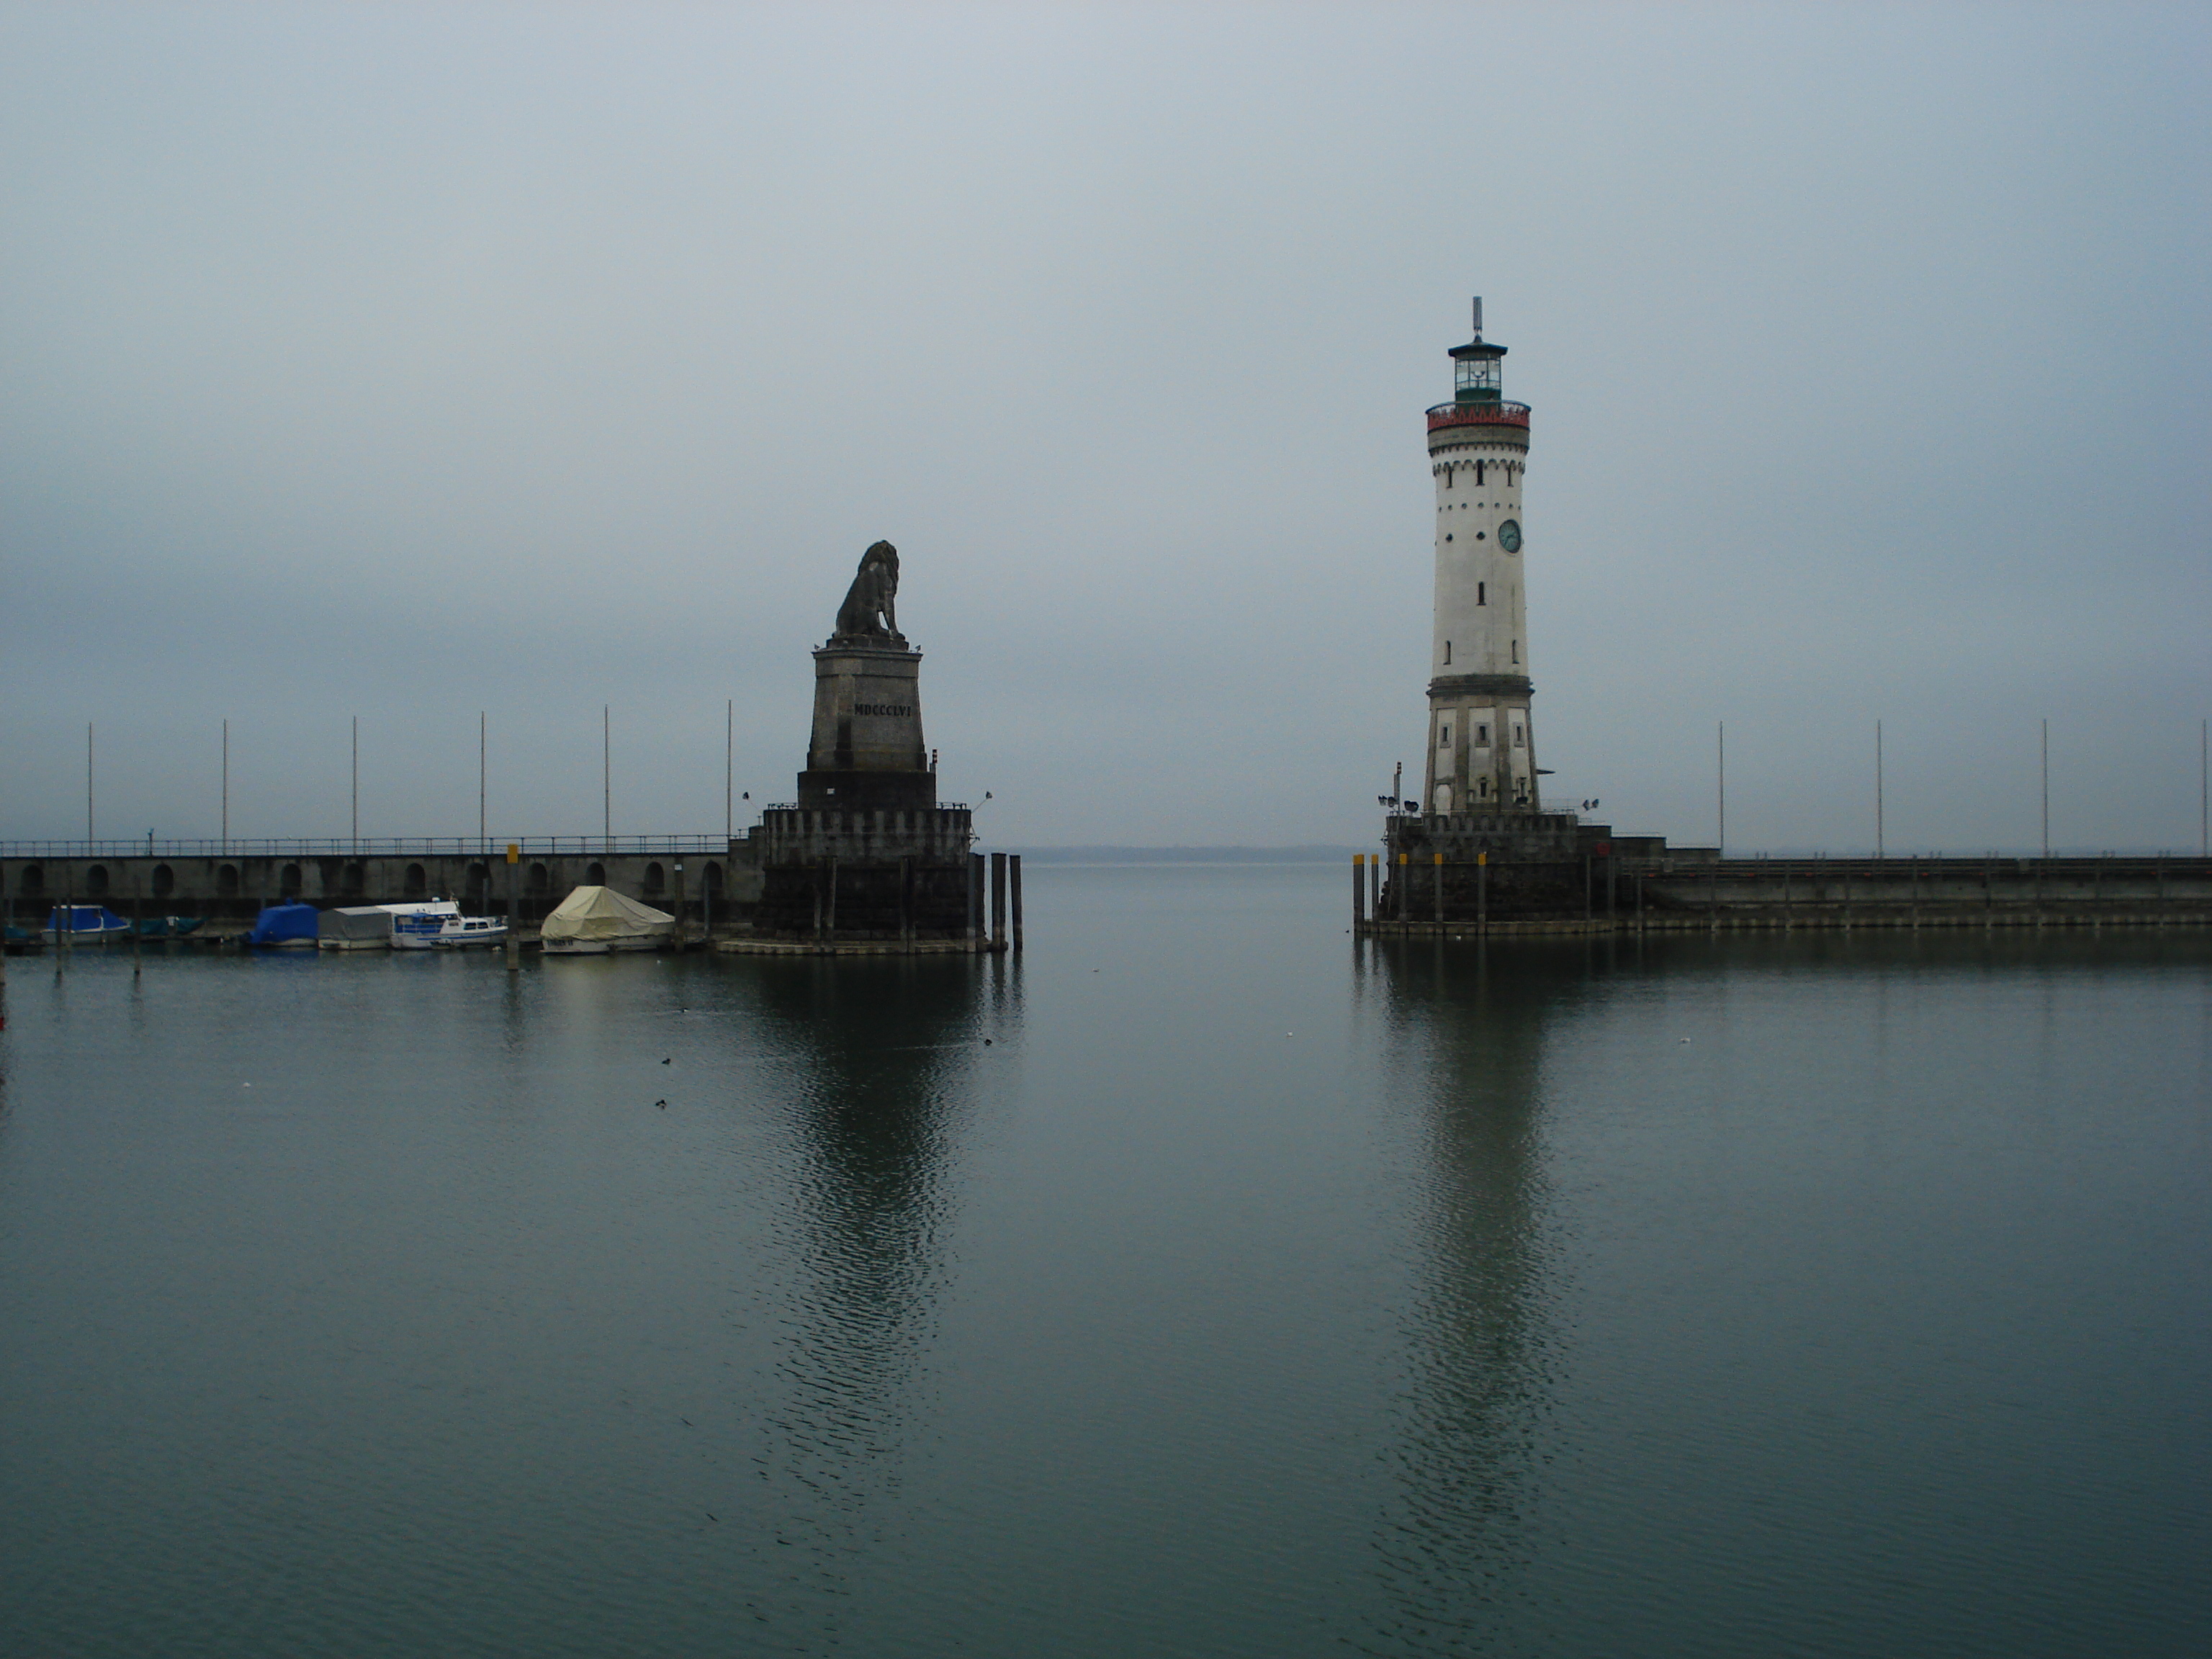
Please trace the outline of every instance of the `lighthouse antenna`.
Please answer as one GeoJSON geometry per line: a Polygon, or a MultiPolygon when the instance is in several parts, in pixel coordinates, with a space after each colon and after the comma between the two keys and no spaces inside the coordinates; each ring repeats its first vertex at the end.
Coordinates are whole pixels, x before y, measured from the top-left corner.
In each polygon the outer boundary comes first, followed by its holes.
{"type": "Polygon", "coordinates": [[[1473,298],[1473,333],[1479,341],[1482,331],[1482,301],[1480,295],[1473,298]]]}

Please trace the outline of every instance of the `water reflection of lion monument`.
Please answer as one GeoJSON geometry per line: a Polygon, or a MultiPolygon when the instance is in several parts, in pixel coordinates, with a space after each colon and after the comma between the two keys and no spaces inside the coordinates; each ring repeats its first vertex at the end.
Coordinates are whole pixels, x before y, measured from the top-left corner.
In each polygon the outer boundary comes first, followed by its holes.
{"type": "Polygon", "coordinates": [[[878,541],[867,549],[861,559],[858,572],[839,611],[835,629],[836,639],[884,639],[904,643],[896,624],[895,601],[898,583],[898,556],[896,548],[887,541],[878,541]]]}

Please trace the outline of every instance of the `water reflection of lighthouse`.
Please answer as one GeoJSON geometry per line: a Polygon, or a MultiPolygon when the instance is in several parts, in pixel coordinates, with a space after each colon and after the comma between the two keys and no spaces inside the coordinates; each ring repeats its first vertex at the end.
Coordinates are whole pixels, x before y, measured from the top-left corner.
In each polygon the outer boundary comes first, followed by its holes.
{"type": "Polygon", "coordinates": [[[1545,1172],[1540,1073],[1547,1030],[1570,1014],[1589,983],[1581,948],[1555,959],[1540,945],[1501,970],[1496,953],[1455,947],[1376,953],[1403,1066],[1395,1092],[1420,1112],[1416,1282],[1407,1323],[1401,1424],[1392,1448],[1396,1489],[1375,1539],[1382,1614],[1360,1646],[1386,1655],[1486,1650],[1528,1623],[1525,1583],[1563,1340],[1553,1316],[1561,1279],[1545,1172]]]}

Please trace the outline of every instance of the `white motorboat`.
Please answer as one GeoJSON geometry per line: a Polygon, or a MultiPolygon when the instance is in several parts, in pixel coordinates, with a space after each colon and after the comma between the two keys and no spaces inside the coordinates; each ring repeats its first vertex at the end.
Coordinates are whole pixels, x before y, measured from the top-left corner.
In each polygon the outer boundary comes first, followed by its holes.
{"type": "Polygon", "coordinates": [[[432,943],[440,949],[460,949],[495,946],[505,944],[508,933],[507,925],[502,917],[449,917],[432,943]]]}
{"type": "Polygon", "coordinates": [[[462,920],[459,904],[452,900],[434,899],[374,907],[389,914],[392,917],[391,945],[396,950],[428,950],[433,948],[448,922],[462,920]]]}

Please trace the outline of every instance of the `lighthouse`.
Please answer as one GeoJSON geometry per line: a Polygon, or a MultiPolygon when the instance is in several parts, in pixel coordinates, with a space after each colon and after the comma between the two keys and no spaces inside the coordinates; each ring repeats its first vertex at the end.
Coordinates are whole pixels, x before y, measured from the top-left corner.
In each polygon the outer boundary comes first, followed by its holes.
{"type": "Polygon", "coordinates": [[[1530,702],[1525,602],[1522,481],[1528,447],[1530,408],[1504,398],[1502,365],[1508,349],[1483,339],[1481,299],[1473,306],[1474,338],[1448,352],[1455,370],[1454,399],[1427,410],[1428,446],[1435,485],[1435,592],[1427,757],[1421,806],[1431,816],[1536,814],[1540,809],[1530,702]]]}

